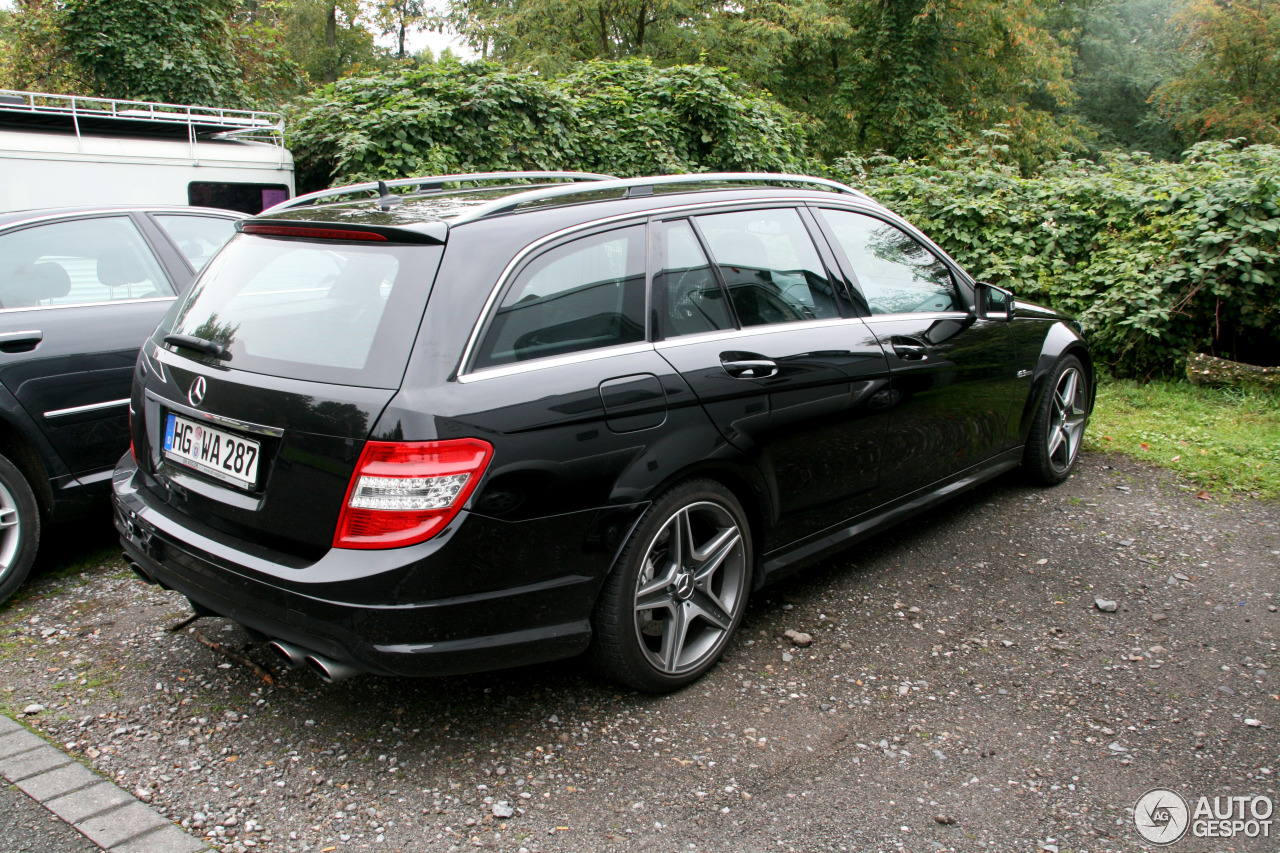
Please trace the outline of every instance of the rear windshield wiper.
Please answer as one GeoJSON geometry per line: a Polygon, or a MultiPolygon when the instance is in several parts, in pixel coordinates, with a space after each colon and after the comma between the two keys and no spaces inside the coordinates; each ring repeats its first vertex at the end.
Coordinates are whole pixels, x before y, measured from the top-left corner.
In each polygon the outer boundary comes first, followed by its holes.
{"type": "Polygon", "coordinates": [[[173,345],[190,349],[210,355],[221,360],[230,360],[231,354],[224,345],[195,336],[183,334],[167,334],[164,338],[164,342],[173,345]]]}

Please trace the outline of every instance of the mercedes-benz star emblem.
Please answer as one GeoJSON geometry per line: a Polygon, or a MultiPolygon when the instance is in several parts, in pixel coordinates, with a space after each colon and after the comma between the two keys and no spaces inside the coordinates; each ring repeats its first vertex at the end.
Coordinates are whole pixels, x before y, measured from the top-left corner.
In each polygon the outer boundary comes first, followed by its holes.
{"type": "Polygon", "coordinates": [[[191,384],[188,394],[188,399],[191,405],[195,407],[200,406],[206,392],[206,381],[204,377],[200,376],[191,384]]]}

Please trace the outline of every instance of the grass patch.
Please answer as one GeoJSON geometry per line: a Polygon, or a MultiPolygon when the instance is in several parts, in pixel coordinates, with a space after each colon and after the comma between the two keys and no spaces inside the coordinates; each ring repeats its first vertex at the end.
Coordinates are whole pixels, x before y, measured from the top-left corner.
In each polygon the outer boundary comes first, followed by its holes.
{"type": "Polygon", "coordinates": [[[1097,402],[1086,437],[1086,446],[1093,450],[1117,451],[1143,461],[1180,472],[1194,487],[1218,494],[1247,494],[1270,499],[1280,498],[1280,395],[1249,391],[1203,388],[1180,382],[1103,381],[1098,388],[1097,402]]]}

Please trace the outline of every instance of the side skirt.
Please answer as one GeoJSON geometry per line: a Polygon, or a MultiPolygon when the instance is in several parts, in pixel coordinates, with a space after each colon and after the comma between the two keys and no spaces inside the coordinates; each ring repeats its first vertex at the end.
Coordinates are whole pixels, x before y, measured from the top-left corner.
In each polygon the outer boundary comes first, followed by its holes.
{"type": "Polygon", "coordinates": [[[757,586],[774,581],[843,548],[908,519],[958,494],[1019,466],[1023,455],[1023,448],[1018,446],[939,482],[894,501],[880,508],[765,555],[762,563],[761,580],[757,586]]]}

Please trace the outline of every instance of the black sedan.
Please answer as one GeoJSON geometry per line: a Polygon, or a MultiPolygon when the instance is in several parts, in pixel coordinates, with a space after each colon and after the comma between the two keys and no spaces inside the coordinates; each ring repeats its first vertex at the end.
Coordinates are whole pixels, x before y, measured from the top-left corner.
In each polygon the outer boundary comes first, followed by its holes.
{"type": "Polygon", "coordinates": [[[112,467],[129,444],[128,408],[131,373],[140,346],[194,276],[234,233],[234,223],[242,214],[212,209],[179,207],[32,210],[0,214],[0,603],[9,597],[25,578],[35,557],[43,524],[71,519],[107,495],[112,467]]]}

